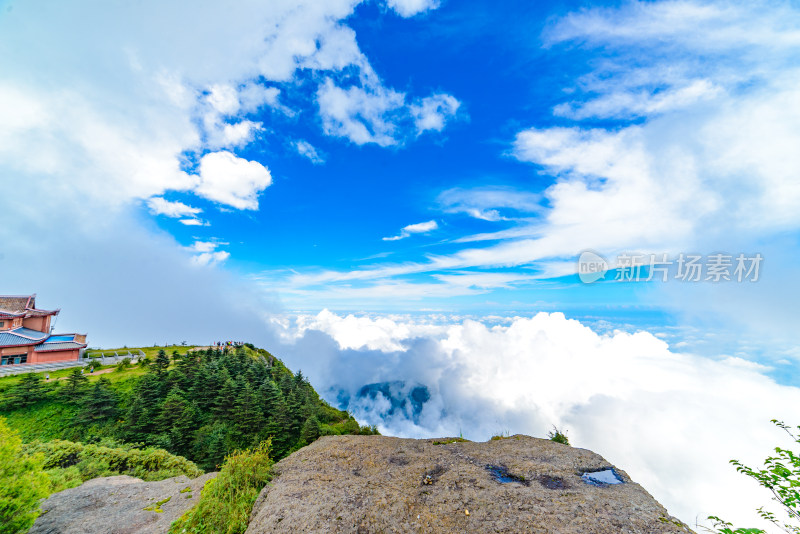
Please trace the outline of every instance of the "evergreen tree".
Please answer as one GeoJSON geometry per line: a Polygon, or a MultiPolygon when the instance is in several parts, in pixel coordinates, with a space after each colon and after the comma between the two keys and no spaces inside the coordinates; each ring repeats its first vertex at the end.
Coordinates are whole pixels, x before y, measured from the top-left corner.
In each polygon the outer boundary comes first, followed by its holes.
{"type": "Polygon", "coordinates": [[[168,369],[170,364],[170,360],[166,353],[163,349],[160,349],[153,365],[154,370],[157,374],[161,374],[168,369]]]}
{"type": "Polygon", "coordinates": [[[44,398],[46,391],[40,375],[33,373],[27,373],[22,375],[20,381],[8,393],[6,402],[9,408],[21,408],[35,403],[44,398]]]}
{"type": "Polygon", "coordinates": [[[147,374],[141,378],[136,387],[126,415],[126,434],[130,440],[149,444],[154,443],[150,436],[156,432],[156,420],[161,402],[161,385],[157,377],[151,374],[147,374]]]}
{"type": "Polygon", "coordinates": [[[243,446],[247,447],[253,444],[259,432],[264,429],[264,415],[258,401],[257,395],[248,382],[242,388],[237,396],[235,409],[233,415],[235,429],[237,430],[238,436],[243,446]]]}
{"type": "Polygon", "coordinates": [[[305,445],[309,444],[316,440],[320,436],[321,428],[320,423],[316,416],[311,415],[305,422],[302,429],[300,439],[302,444],[305,445]]]}
{"type": "Polygon", "coordinates": [[[214,416],[219,419],[227,419],[231,418],[235,408],[238,394],[238,389],[237,384],[229,375],[216,395],[213,408],[214,416]]]}
{"type": "Polygon", "coordinates": [[[74,367],[65,382],[65,384],[60,391],[60,395],[65,401],[74,402],[78,401],[85,392],[89,382],[88,378],[84,375],[82,367],[74,367]]]}
{"type": "Polygon", "coordinates": [[[160,406],[160,413],[155,425],[158,432],[167,437],[170,451],[177,454],[186,455],[189,451],[196,422],[196,409],[190,402],[186,400],[184,392],[175,385],[160,406]]]}
{"type": "Polygon", "coordinates": [[[118,412],[118,401],[116,393],[111,389],[109,380],[102,376],[87,393],[84,398],[82,410],[77,415],[76,422],[80,424],[90,424],[109,420],[115,418],[118,412]]]}

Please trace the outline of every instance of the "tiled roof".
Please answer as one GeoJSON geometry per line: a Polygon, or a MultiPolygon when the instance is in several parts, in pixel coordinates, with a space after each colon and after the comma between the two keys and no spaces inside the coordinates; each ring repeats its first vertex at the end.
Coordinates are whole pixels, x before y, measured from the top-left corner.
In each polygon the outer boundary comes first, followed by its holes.
{"type": "Polygon", "coordinates": [[[34,350],[37,352],[51,351],[58,350],[67,350],[85,348],[87,344],[83,344],[74,342],[58,342],[54,343],[43,343],[36,346],[34,350]]]}
{"type": "Polygon", "coordinates": [[[3,314],[29,317],[33,317],[53,315],[57,314],[59,310],[52,311],[36,309],[35,302],[36,294],[28,296],[0,296],[0,316],[5,315],[3,314]]]}
{"type": "Polygon", "coordinates": [[[17,335],[37,341],[42,341],[51,336],[49,333],[42,332],[22,327],[8,331],[8,332],[17,335]]]}
{"type": "Polygon", "coordinates": [[[35,295],[29,295],[27,296],[0,296],[0,310],[15,313],[25,312],[29,306],[34,309],[35,305],[35,295]]]}
{"type": "Polygon", "coordinates": [[[25,328],[16,328],[16,329],[0,332],[0,346],[32,345],[40,343],[50,336],[49,334],[25,328]]]}

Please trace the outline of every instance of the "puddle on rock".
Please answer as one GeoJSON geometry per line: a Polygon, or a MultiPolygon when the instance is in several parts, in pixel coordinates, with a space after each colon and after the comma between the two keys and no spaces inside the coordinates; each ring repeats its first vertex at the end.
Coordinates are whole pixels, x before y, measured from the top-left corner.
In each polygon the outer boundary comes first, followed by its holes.
{"type": "Polygon", "coordinates": [[[586,483],[591,485],[603,487],[604,486],[625,483],[612,467],[592,472],[585,472],[581,475],[581,479],[586,483]]]}
{"type": "Polygon", "coordinates": [[[515,482],[527,486],[531,483],[523,477],[511,474],[508,469],[502,466],[491,465],[487,465],[486,468],[492,475],[495,480],[501,483],[510,483],[515,482]]]}

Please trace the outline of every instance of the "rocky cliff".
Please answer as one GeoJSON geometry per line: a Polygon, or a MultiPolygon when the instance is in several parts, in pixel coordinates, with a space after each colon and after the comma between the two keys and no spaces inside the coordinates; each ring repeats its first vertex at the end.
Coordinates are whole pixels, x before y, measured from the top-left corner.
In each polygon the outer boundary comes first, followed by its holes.
{"type": "Polygon", "coordinates": [[[452,439],[418,440],[376,436],[327,436],[276,464],[274,481],[263,490],[253,509],[248,534],[314,532],[392,533],[396,532],[619,533],[690,532],[623,471],[591,451],[520,435],[482,443],[464,442],[452,439]]]}

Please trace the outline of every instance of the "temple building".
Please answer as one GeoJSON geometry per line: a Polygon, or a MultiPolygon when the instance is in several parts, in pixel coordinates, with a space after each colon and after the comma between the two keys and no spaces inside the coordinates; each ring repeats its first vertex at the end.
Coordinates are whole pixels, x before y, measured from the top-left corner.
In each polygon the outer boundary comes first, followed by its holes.
{"type": "Polygon", "coordinates": [[[61,310],[47,310],[37,309],[35,304],[36,294],[28,296],[0,296],[0,365],[8,365],[46,363],[81,359],[86,346],[86,334],[52,334],[51,323],[61,310]]]}

